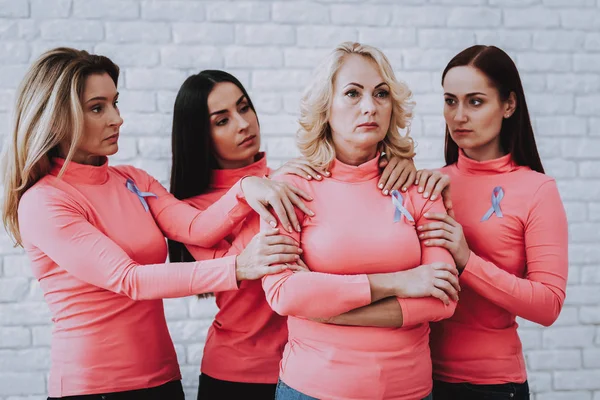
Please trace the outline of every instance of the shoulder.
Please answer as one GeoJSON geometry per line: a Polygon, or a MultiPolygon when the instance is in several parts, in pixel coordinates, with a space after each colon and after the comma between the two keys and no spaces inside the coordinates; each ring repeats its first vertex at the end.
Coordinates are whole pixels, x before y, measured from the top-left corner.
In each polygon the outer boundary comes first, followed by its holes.
{"type": "Polygon", "coordinates": [[[143,170],[130,165],[116,165],[118,166],[109,167],[112,172],[116,175],[120,176],[126,180],[131,179],[140,189],[144,191],[149,189],[152,184],[157,180],[149,174],[143,170]]]}
{"type": "Polygon", "coordinates": [[[444,210],[443,201],[441,197],[439,197],[433,201],[428,198],[424,198],[422,193],[417,192],[418,186],[411,185],[405,193],[400,192],[403,196],[407,197],[407,203],[412,207],[415,214],[414,217],[418,219],[421,216],[426,212],[432,209],[438,211],[444,210]]]}
{"type": "Polygon", "coordinates": [[[85,207],[81,202],[74,198],[69,191],[61,189],[62,185],[68,184],[53,176],[46,176],[39,181],[26,191],[20,199],[17,211],[20,225],[25,226],[30,222],[35,224],[41,218],[48,218],[52,212],[72,212],[83,215],[86,214],[85,207]]]}

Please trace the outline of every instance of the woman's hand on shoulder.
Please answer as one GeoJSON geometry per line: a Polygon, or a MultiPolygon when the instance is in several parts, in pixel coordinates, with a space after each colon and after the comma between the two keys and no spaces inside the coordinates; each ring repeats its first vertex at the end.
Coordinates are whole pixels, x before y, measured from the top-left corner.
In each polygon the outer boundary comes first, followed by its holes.
{"type": "Polygon", "coordinates": [[[417,172],[413,159],[393,157],[389,161],[383,152],[379,162],[379,167],[384,169],[378,183],[378,187],[384,195],[389,195],[394,190],[400,190],[404,192],[414,183],[417,172]]]}
{"type": "Polygon", "coordinates": [[[250,176],[243,179],[241,183],[242,190],[248,204],[267,222],[273,227],[277,227],[277,221],[269,210],[271,206],[284,228],[291,232],[295,230],[300,232],[301,228],[294,207],[296,207],[309,216],[313,216],[314,212],[307,207],[303,200],[311,201],[312,197],[304,191],[288,183],[275,181],[269,179],[250,176]]]}
{"type": "Polygon", "coordinates": [[[453,206],[451,198],[451,188],[449,175],[447,175],[437,170],[422,169],[417,172],[415,181],[415,185],[418,185],[418,192],[423,194],[423,198],[428,198],[435,201],[441,195],[442,199],[447,212],[450,216],[454,217],[453,206]]]}
{"type": "Polygon", "coordinates": [[[298,176],[307,180],[316,180],[320,181],[325,177],[331,176],[330,175],[329,171],[324,170],[311,165],[306,159],[302,158],[297,158],[291,160],[287,162],[278,169],[272,172],[270,178],[280,175],[290,174],[298,176]]]}

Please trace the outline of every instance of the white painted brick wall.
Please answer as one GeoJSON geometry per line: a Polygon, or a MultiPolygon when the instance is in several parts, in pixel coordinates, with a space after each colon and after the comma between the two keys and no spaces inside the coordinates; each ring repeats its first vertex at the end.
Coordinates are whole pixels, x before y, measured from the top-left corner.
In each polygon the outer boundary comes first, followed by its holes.
{"type": "MultiPolygon", "coordinates": [[[[557,178],[570,221],[570,275],[567,300],[562,314],[554,326],[545,329],[526,321],[520,321],[531,386],[537,400],[600,400],[600,177],[600,0],[378,0],[264,1],[30,0],[0,0],[0,137],[5,137],[15,90],[28,64],[44,50],[60,45],[71,45],[111,56],[122,68],[120,105],[125,122],[120,152],[114,159],[114,163],[131,163],[146,169],[166,185],[169,175],[171,113],[177,89],[188,75],[206,68],[226,68],[246,84],[258,109],[266,149],[274,167],[297,154],[294,143],[300,92],[310,77],[313,66],[336,44],[345,40],[359,40],[382,47],[392,61],[399,78],[409,83],[418,101],[412,133],[418,145],[418,167],[441,166],[443,143],[442,99],[439,81],[442,68],[457,51],[474,43],[495,44],[505,49],[516,60],[522,75],[542,157],[549,173],[557,178]]],[[[51,329],[50,314],[30,270],[28,261],[0,232],[0,400],[44,400],[51,329]]],[[[213,301],[190,298],[165,301],[165,307],[189,398],[194,398],[206,330],[216,309],[213,301]]]]}

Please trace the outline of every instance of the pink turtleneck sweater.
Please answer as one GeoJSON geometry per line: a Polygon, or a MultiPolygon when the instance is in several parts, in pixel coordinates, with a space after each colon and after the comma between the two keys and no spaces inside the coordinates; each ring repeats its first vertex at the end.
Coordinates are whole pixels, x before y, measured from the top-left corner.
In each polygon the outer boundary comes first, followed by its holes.
{"type": "Polygon", "coordinates": [[[52,315],[53,327],[51,351],[52,365],[48,382],[49,396],[54,397],[124,391],[158,386],[181,377],[176,356],[164,316],[162,298],[186,296],[203,292],[233,290],[237,288],[234,257],[195,263],[165,264],[167,252],[164,236],[183,242],[212,246],[225,236],[246,217],[251,210],[245,202],[239,185],[235,185],[218,203],[203,213],[177,200],[144,171],[129,166],[109,167],[107,161],[100,167],[70,163],[61,179],[56,178],[65,160],[55,158],[52,171],[24,193],[18,208],[19,225],[24,247],[31,261],[34,275],[39,281],[52,315]],[[126,186],[129,178],[141,192],[154,193],[159,198],[145,197],[148,207],[146,211],[140,197],[126,186]]]}
{"type": "MultiPolygon", "coordinates": [[[[431,365],[429,346],[429,322],[452,316],[456,303],[446,306],[435,298],[398,299],[404,318],[403,328],[387,328],[342,326],[319,323],[309,319],[335,316],[370,303],[371,297],[367,274],[400,271],[437,261],[454,264],[451,255],[442,248],[428,248],[420,244],[414,223],[403,216],[395,223],[395,209],[390,196],[382,196],[376,185],[380,174],[376,158],[356,167],[334,161],[331,169],[332,177],[321,181],[309,181],[290,175],[280,178],[306,191],[314,198],[310,205],[315,217],[299,215],[302,225],[302,233],[289,234],[300,242],[304,251],[303,257],[312,272],[293,273],[289,271],[262,278],[268,303],[281,315],[288,315],[289,338],[280,366],[280,377],[289,386],[307,395],[322,399],[388,399],[411,400],[425,398],[432,390],[431,365]]],[[[445,212],[441,200],[430,202],[412,188],[403,195],[403,204],[419,226],[427,221],[422,215],[428,211],[445,212]]]]}
{"type": "MultiPolygon", "coordinates": [[[[287,319],[275,313],[267,303],[260,281],[243,281],[238,290],[216,292],[215,297],[219,311],[209,329],[204,349],[201,371],[211,377],[226,381],[276,384],[278,377],[278,367],[287,338],[287,319]]],[[[208,208],[222,197],[244,176],[267,176],[270,172],[266,163],[266,156],[262,153],[259,160],[249,166],[237,169],[214,170],[211,188],[207,193],[185,200],[190,204],[201,210],[208,208]]],[[[259,215],[252,212],[219,247],[208,249],[197,246],[187,245],[188,250],[196,260],[210,259],[240,253],[260,230],[259,215]]]]}
{"type": "Polygon", "coordinates": [[[558,317],[564,301],[568,267],[568,237],[566,216],[555,181],[548,176],[514,164],[509,155],[491,161],[479,162],[467,158],[461,151],[458,162],[441,170],[451,176],[452,197],[456,219],[462,226],[471,251],[470,259],[460,277],[461,285],[460,301],[453,317],[432,325],[431,344],[435,379],[450,382],[468,382],[476,384],[498,384],[510,382],[525,382],[526,370],[515,320],[517,316],[548,326],[558,317]],[[492,205],[492,193],[495,187],[502,188],[503,196],[499,203],[502,218],[495,213],[486,220],[481,221],[492,205]]]}

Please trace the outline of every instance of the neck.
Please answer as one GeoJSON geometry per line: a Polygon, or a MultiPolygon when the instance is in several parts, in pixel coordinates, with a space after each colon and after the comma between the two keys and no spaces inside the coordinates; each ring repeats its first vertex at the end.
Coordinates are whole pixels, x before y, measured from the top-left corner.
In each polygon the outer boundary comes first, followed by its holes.
{"type": "Polygon", "coordinates": [[[361,148],[357,147],[349,148],[345,148],[342,146],[338,146],[334,144],[335,153],[338,160],[345,164],[354,166],[358,166],[366,162],[371,160],[376,157],[377,153],[377,145],[373,146],[369,148],[361,148]]]}
{"type": "Polygon", "coordinates": [[[507,154],[503,151],[500,145],[499,141],[495,141],[486,145],[475,148],[469,149],[462,149],[465,155],[469,158],[479,162],[487,161],[499,158],[507,154]]]}
{"type": "MultiPolygon", "coordinates": [[[[99,166],[103,164],[104,158],[103,156],[99,156],[85,153],[79,150],[76,150],[71,160],[76,163],[86,165],[99,166]]],[[[69,148],[62,144],[58,148],[59,157],[66,159],[68,154],[69,148]]]]}
{"type": "Polygon", "coordinates": [[[240,160],[226,160],[217,158],[217,163],[220,169],[237,169],[246,167],[252,164],[256,161],[258,154],[253,156],[246,159],[240,160]]]}

